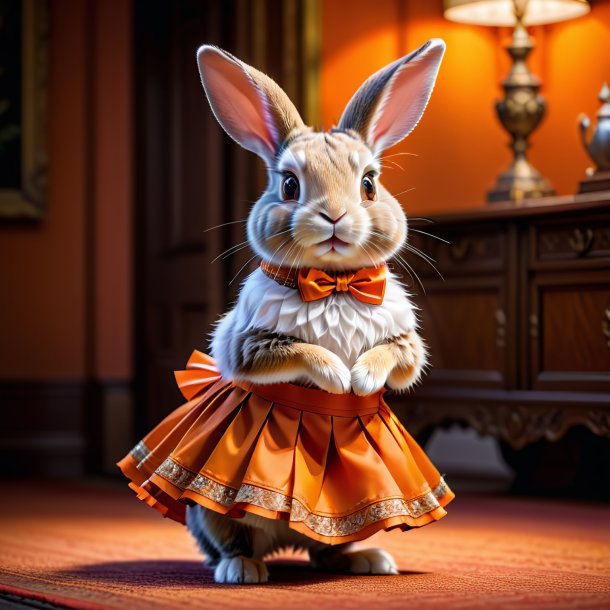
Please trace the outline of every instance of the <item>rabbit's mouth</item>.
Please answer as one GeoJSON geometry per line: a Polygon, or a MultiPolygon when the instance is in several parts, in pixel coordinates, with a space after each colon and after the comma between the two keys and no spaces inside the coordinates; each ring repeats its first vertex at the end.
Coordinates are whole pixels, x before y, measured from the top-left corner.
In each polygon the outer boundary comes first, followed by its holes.
{"type": "Polygon", "coordinates": [[[351,247],[351,244],[342,240],[334,234],[329,238],[317,244],[319,254],[321,255],[326,254],[330,252],[337,252],[341,253],[347,248],[351,247]]]}

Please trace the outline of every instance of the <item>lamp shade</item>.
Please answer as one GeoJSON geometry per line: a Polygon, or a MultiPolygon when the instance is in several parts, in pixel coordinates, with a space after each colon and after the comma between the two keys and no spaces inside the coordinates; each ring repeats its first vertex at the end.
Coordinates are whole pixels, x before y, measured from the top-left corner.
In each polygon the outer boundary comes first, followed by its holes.
{"type": "MultiPolygon", "coordinates": [[[[516,22],[514,11],[514,0],[444,0],[444,17],[452,21],[477,25],[498,26],[514,26],[516,22]]],[[[590,6],[586,0],[529,0],[523,21],[524,25],[538,25],[552,23],[576,18],[589,12],[590,6]]]]}

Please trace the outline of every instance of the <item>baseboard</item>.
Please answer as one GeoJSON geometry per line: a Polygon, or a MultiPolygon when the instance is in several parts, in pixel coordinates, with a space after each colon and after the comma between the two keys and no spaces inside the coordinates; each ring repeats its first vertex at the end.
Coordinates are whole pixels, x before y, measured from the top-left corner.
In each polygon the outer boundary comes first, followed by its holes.
{"type": "Polygon", "coordinates": [[[19,380],[19,381],[0,381],[0,401],[3,423],[0,433],[0,476],[9,478],[29,476],[76,476],[84,472],[85,438],[83,428],[83,407],[85,392],[85,383],[80,381],[57,381],[19,380]]]}
{"type": "Polygon", "coordinates": [[[73,477],[88,473],[111,472],[113,460],[120,458],[123,450],[127,450],[132,440],[132,428],[131,383],[126,380],[95,381],[91,382],[71,380],[6,380],[0,382],[0,406],[3,424],[0,430],[0,478],[44,477],[73,477]]]}
{"type": "Polygon", "coordinates": [[[101,395],[103,435],[103,443],[100,456],[99,472],[106,474],[119,474],[116,464],[135,444],[134,431],[133,389],[131,384],[127,382],[116,382],[103,385],[101,395]]]}

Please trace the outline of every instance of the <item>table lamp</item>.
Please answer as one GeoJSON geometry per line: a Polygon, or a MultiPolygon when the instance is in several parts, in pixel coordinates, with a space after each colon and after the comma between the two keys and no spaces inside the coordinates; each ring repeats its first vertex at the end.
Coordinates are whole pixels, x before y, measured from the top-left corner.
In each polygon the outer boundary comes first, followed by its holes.
{"type": "Polygon", "coordinates": [[[527,67],[526,58],[534,47],[533,39],[527,33],[526,26],[547,24],[570,19],[586,14],[590,9],[588,2],[583,0],[444,0],[444,17],[450,20],[463,23],[490,26],[514,26],[512,39],[506,48],[512,59],[512,68],[501,84],[504,90],[504,98],[496,102],[496,110],[501,123],[511,136],[510,147],[513,153],[513,159],[508,169],[499,176],[493,189],[487,193],[487,200],[491,202],[511,200],[517,202],[524,198],[545,196],[554,194],[551,184],[527,161],[528,138],[542,120],[545,110],[545,100],[539,93],[541,82],[527,67]]]}

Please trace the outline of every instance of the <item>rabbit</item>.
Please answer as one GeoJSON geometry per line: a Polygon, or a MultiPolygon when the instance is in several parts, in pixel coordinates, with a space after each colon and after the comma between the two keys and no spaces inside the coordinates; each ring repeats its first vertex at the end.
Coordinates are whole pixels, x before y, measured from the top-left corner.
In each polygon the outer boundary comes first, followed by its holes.
{"type": "MultiPolygon", "coordinates": [[[[284,91],[269,77],[216,46],[204,45],[196,52],[201,81],[213,113],[227,134],[244,148],[260,156],[268,168],[268,185],[250,212],[247,222],[247,238],[254,253],[277,269],[316,268],[332,274],[383,266],[404,246],[408,233],[408,221],[399,203],[380,183],[382,152],[407,136],[419,122],[431,95],[445,48],[443,40],[432,39],[416,50],[386,66],[366,80],[350,100],[337,126],[322,132],[306,126],[284,91]]],[[[286,382],[312,386],[333,394],[353,393],[364,397],[386,387],[403,392],[418,381],[427,363],[427,350],[417,331],[415,310],[402,283],[389,271],[382,304],[371,305],[339,291],[324,299],[304,303],[295,288],[281,284],[259,267],[246,278],[234,307],[216,324],[211,341],[211,352],[223,377],[259,385],[286,382]]],[[[330,546],[290,529],[287,522],[248,514],[236,520],[196,504],[187,508],[187,526],[205,555],[218,583],[263,583],[269,579],[263,557],[287,545],[308,550],[311,562],[317,568],[355,573],[397,574],[396,563],[388,553],[379,549],[353,550],[349,543],[330,546]]]]}

